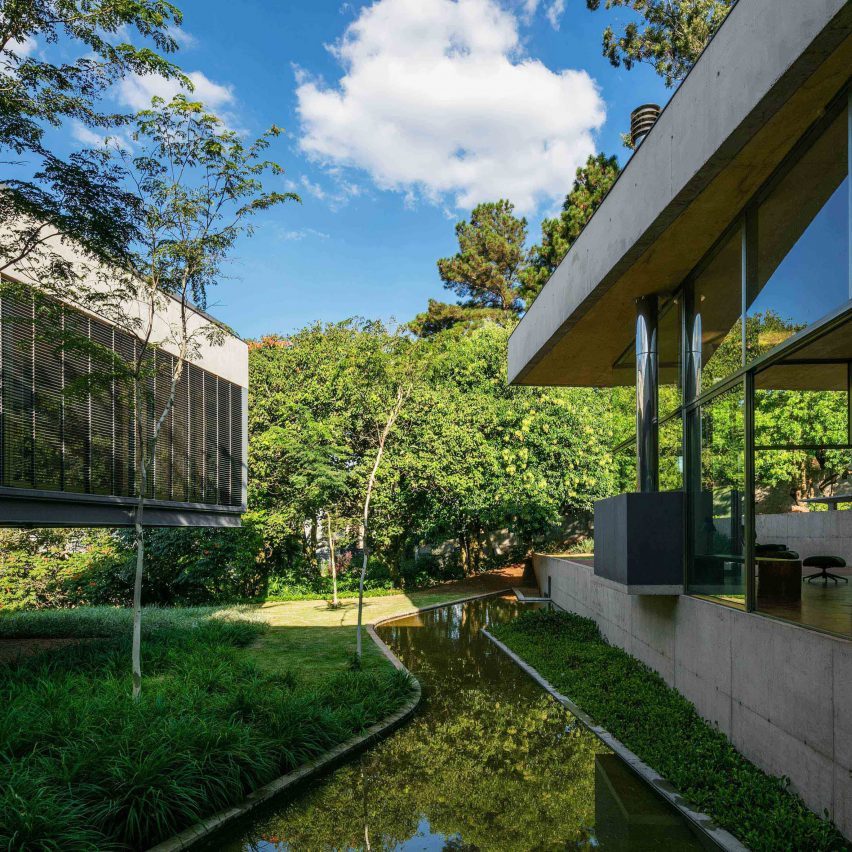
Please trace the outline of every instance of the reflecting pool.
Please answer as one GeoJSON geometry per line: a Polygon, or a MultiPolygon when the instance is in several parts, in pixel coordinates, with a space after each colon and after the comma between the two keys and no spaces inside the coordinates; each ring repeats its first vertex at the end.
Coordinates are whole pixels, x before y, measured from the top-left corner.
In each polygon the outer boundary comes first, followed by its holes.
{"type": "Polygon", "coordinates": [[[252,850],[538,850],[550,849],[681,850],[705,848],[688,824],[568,713],[560,707],[479,632],[481,628],[513,617],[524,606],[509,598],[490,598],[449,606],[394,621],[379,628],[380,635],[421,682],[424,693],[419,714],[391,737],[357,759],[304,788],[294,800],[278,801],[210,843],[207,849],[252,850]]]}

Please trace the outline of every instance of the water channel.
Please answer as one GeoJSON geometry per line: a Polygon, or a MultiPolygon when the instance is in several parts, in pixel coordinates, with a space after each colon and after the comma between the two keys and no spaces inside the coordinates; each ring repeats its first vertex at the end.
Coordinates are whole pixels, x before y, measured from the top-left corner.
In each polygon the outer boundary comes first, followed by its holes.
{"type": "Polygon", "coordinates": [[[686,821],[625,767],[620,760],[478,632],[480,628],[514,617],[522,607],[537,606],[501,596],[458,604],[395,620],[379,628],[380,635],[423,685],[424,695],[418,715],[400,730],[362,756],[303,789],[296,799],[275,803],[209,845],[207,849],[286,851],[295,850],[543,850],[547,849],[682,850],[707,848],[686,821]]]}

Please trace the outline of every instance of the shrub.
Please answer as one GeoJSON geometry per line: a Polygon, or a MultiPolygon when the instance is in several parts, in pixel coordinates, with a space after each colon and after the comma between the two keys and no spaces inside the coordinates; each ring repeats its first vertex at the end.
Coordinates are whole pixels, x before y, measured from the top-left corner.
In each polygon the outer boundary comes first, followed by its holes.
{"type": "Polygon", "coordinates": [[[723,733],[702,719],[691,703],[649,668],[625,652],[604,642],[594,621],[569,613],[542,610],[523,614],[513,622],[493,627],[493,632],[554,685],[676,787],[693,806],[709,815],[754,850],[800,849],[817,850],[848,849],[848,845],[831,822],[814,814],[788,788],[788,780],[765,774],[739,754],[723,733]]]}
{"type": "Polygon", "coordinates": [[[377,672],[345,672],[314,687],[303,686],[294,673],[275,674],[256,668],[240,650],[266,629],[264,624],[207,609],[154,610],[144,613],[143,669],[147,677],[140,702],[130,698],[128,610],[80,609],[71,611],[18,613],[0,617],[0,631],[4,636],[47,635],[102,636],[102,641],[75,644],[0,666],[0,847],[7,849],[145,849],[213,812],[241,801],[252,789],[306,762],[395,710],[411,691],[407,677],[389,667],[377,672]]]}

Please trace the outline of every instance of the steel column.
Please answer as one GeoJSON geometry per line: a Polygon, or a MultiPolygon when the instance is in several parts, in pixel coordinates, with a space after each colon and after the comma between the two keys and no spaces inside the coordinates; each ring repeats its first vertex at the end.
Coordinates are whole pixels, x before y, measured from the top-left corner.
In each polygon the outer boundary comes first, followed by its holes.
{"type": "Polygon", "coordinates": [[[642,492],[656,492],[659,486],[658,461],[658,302],[656,294],[637,299],[636,350],[636,401],[638,489],[642,492]]]}

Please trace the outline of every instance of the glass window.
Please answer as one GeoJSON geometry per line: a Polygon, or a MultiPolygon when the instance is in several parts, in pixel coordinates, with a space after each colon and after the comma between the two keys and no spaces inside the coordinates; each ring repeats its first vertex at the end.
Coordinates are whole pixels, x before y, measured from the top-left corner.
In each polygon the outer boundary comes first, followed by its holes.
{"type": "Polygon", "coordinates": [[[659,381],[658,410],[661,418],[679,409],[681,403],[680,392],[680,351],[681,331],[680,300],[672,299],[660,309],[658,321],[658,369],[659,381]]]}
{"type": "Polygon", "coordinates": [[[747,299],[747,358],[752,359],[764,353],[850,299],[849,259],[849,203],[847,114],[844,109],[781,180],[770,194],[758,207],[756,228],[750,229],[749,250],[755,260],[755,269],[748,274],[747,299]]]}
{"type": "Polygon", "coordinates": [[[736,228],[724,241],[706,267],[698,275],[693,283],[694,293],[694,309],[700,324],[701,351],[700,356],[700,393],[733,374],[743,366],[741,314],[742,300],[742,229],[736,228]]]}
{"type": "Polygon", "coordinates": [[[682,420],[679,414],[659,424],[659,490],[664,491],[672,491],[683,490],[683,450],[682,445],[683,437],[682,420]]]}
{"type": "Polygon", "coordinates": [[[852,454],[849,431],[850,411],[849,372],[852,361],[852,321],[798,350],[792,358],[755,374],[755,490],[754,494],[756,605],[759,611],[831,632],[852,637],[852,593],[850,576],[852,565],[852,454]]]}
{"type": "Polygon", "coordinates": [[[687,423],[690,451],[693,460],[689,473],[689,529],[691,554],[688,587],[690,592],[716,596],[736,605],[745,606],[745,582],[743,537],[744,445],[744,386],[741,384],[717,396],[689,414],[687,423]]]}

